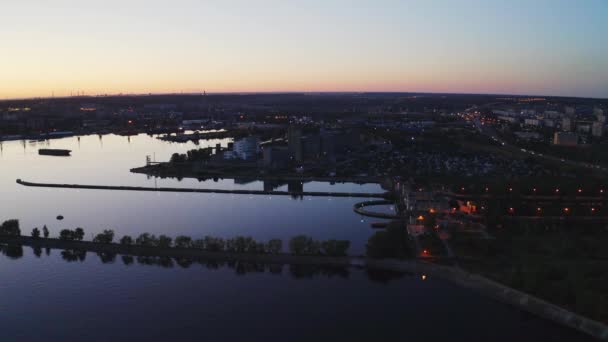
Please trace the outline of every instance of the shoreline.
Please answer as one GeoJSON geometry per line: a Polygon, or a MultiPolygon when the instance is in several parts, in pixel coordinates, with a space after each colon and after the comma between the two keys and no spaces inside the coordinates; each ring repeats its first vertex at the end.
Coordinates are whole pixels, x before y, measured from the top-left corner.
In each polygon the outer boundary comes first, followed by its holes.
{"type": "Polygon", "coordinates": [[[355,267],[399,272],[415,274],[422,274],[428,277],[435,277],[474,291],[480,294],[543,318],[579,331],[598,339],[608,341],[608,325],[582,316],[538,298],[506,286],[477,274],[470,273],[459,268],[435,264],[429,262],[414,260],[380,259],[373,259],[361,256],[332,257],[326,256],[297,256],[289,254],[254,254],[223,252],[213,252],[191,248],[167,248],[149,247],[134,245],[122,245],[115,243],[108,244],[85,241],[69,241],[52,238],[35,238],[23,236],[0,236],[0,243],[9,244],[16,244],[24,246],[57,249],[71,249],[97,253],[108,253],[137,256],[160,256],[178,258],[199,258],[211,260],[253,262],[271,264],[318,265],[344,267],[355,267]]]}

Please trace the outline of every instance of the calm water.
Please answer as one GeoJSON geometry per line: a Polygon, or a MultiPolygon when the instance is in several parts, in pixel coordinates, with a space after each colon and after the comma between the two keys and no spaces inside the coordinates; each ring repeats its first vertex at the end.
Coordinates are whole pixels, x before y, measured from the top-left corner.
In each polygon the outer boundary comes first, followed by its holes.
{"type": "MultiPolygon", "coordinates": [[[[232,180],[206,181],[200,182],[194,179],[158,179],[128,172],[132,168],[144,165],[147,154],[159,161],[167,161],[174,152],[184,153],[193,148],[228,144],[229,139],[206,141],[197,146],[193,143],[180,144],[164,142],[146,135],[127,137],[112,135],[92,136],[73,137],[42,142],[29,142],[15,141],[2,143],[0,158],[0,196],[4,199],[0,212],[0,220],[15,218],[21,219],[23,233],[28,235],[33,227],[47,225],[53,235],[57,235],[60,229],[83,227],[88,237],[105,229],[114,229],[119,237],[126,234],[135,236],[145,232],[172,236],[187,235],[197,238],[210,235],[228,238],[237,235],[249,235],[261,240],[280,238],[286,240],[298,234],[307,234],[319,239],[348,239],[352,241],[351,253],[358,254],[363,253],[366,240],[373,232],[369,225],[371,221],[353,213],[352,205],[363,199],[306,197],[298,200],[283,196],[251,196],[216,194],[196,194],[128,192],[33,188],[24,187],[14,183],[17,178],[36,182],[179,187],[197,187],[231,189],[264,189],[264,183],[257,181],[244,183],[232,180]],[[72,157],[67,158],[38,155],[38,149],[46,147],[72,149],[72,157]],[[55,220],[58,214],[66,218],[62,221],[55,220]]],[[[314,182],[304,184],[304,190],[325,191],[384,192],[378,184],[334,184],[314,182]]],[[[287,190],[287,185],[283,185],[278,190],[287,190]]]]}
{"type": "Polygon", "coordinates": [[[37,257],[29,247],[24,247],[22,257],[10,258],[0,255],[0,267],[3,276],[0,285],[0,325],[4,341],[155,341],[159,340],[252,341],[343,341],[380,341],[386,339],[403,341],[586,341],[579,334],[534,317],[439,280],[428,278],[423,281],[420,275],[404,275],[389,281],[384,274],[369,274],[365,271],[354,269],[338,272],[308,272],[288,266],[270,268],[259,265],[209,265],[197,263],[180,266],[176,263],[165,263],[165,267],[136,263],[125,265],[119,255],[113,263],[102,263],[97,255],[90,253],[82,261],[66,262],[57,249],[37,257]]]}

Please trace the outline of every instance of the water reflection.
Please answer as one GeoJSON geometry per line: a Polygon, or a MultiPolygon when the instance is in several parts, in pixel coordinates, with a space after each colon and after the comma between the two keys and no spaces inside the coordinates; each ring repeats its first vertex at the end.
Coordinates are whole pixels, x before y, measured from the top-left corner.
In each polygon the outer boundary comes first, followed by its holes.
{"type": "Polygon", "coordinates": [[[72,249],[70,250],[62,250],[61,253],[62,259],[68,262],[73,262],[78,261],[82,262],[85,261],[87,252],[82,250],[72,249]]]}
{"type": "Polygon", "coordinates": [[[0,245],[0,253],[5,256],[11,259],[19,259],[19,258],[23,257],[23,247],[20,245],[10,244],[6,244],[8,245],[0,245]]]}
{"type": "MultiPolygon", "coordinates": [[[[332,278],[349,279],[351,274],[349,267],[330,265],[296,264],[288,264],[266,263],[235,260],[226,261],[193,257],[144,256],[122,255],[110,252],[95,252],[102,264],[115,264],[118,258],[126,266],[131,266],[135,264],[146,266],[154,266],[162,268],[181,268],[186,269],[197,265],[202,266],[209,270],[231,269],[239,276],[250,274],[263,273],[278,275],[288,274],[295,279],[332,278]]],[[[391,271],[372,269],[366,269],[367,278],[375,283],[387,284],[394,280],[398,280],[409,274],[391,271]]],[[[65,249],[60,251],[61,259],[68,263],[85,261],[89,252],[78,249],[65,249]]],[[[12,244],[0,245],[0,251],[2,255],[14,260],[22,258],[24,254],[23,246],[12,244]]],[[[36,258],[42,258],[42,247],[31,247],[36,258]]],[[[46,248],[46,256],[50,256],[51,248],[46,248]]]]}

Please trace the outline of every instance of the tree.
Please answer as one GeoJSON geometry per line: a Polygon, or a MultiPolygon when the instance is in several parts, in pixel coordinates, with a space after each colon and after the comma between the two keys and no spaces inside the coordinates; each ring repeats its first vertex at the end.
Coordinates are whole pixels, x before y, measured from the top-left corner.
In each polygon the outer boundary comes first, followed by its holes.
{"type": "Polygon", "coordinates": [[[74,240],[74,232],[68,229],[62,229],[60,232],[59,238],[62,240],[69,241],[74,240]]]}
{"type": "Polygon", "coordinates": [[[226,244],[224,240],[220,238],[214,238],[209,236],[205,236],[204,238],[205,244],[205,249],[209,251],[216,252],[224,251],[225,247],[226,244]]]}
{"type": "Polygon", "coordinates": [[[235,239],[227,239],[225,245],[225,250],[228,252],[236,252],[236,243],[235,239]]]}
{"type": "Polygon", "coordinates": [[[194,248],[201,249],[205,249],[205,240],[203,239],[198,239],[193,241],[192,246],[194,248]]]}
{"type": "Polygon", "coordinates": [[[324,254],[330,256],[346,256],[348,250],[350,246],[350,241],[346,240],[329,240],[323,242],[321,246],[324,254]]]}
{"type": "Polygon", "coordinates": [[[112,230],[104,230],[103,232],[99,234],[94,237],[93,242],[100,243],[111,244],[114,238],[114,231],[112,230]]]}
{"type": "Polygon", "coordinates": [[[310,237],[304,235],[300,235],[291,239],[289,243],[289,248],[291,253],[295,255],[316,255],[320,254],[321,245],[318,241],[314,240],[310,237]]]}
{"type": "Polygon", "coordinates": [[[289,249],[292,254],[297,255],[302,255],[305,253],[307,244],[309,238],[308,237],[303,235],[299,235],[292,238],[289,242],[289,249]]]}
{"type": "Polygon", "coordinates": [[[37,239],[40,237],[40,231],[37,227],[33,229],[31,234],[32,238],[37,239]]]}
{"type": "Polygon", "coordinates": [[[48,238],[49,236],[49,231],[46,225],[44,225],[43,228],[43,234],[44,238],[48,238]]]}
{"type": "Polygon", "coordinates": [[[282,252],[283,246],[282,240],[278,239],[271,239],[266,245],[265,249],[267,254],[279,254],[282,252]]]}
{"type": "Polygon", "coordinates": [[[4,222],[0,227],[0,235],[12,235],[17,236],[21,235],[19,221],[14,219],[12,219],[4,222]]]}
{"type": "Polygon", "coordinates": [[[175,239],[175,247],[180,248],[191,248],[192,246],[192,238],[187,236],[177,236],[175,239]]]}
{"type": "Polygon", "coordinates": [[[82,241],[84,237],[85,234],[83,228],[78,227],[78,228],[75,229],[74,234],[74,239],[78,241],[82,241]]]}
{"type": "Polygon", "coordinates": [[[406,241],[405,231],[399,224],[389,225],[386,230],[377,232],[369,238],[366,246],[367,256],[374,258],[400,258],[407,257],[409,250],[406,241]]]}
{"type": "Polygon", "coordinates": [[[241,236],[237,236],[232,242],[233,246],[230,247],[234,249],[234,252],[241,253],[258,253],[258,244],[251,236],[245,237],[241,236]]]}
{"type": "Polygon", "coordinates": [[[124,235],[120,240],[120,244],[123,245],[131,245],[133,244],[133,240],[131,236],[127,235],[124,235]]]}
{"type": "Polygon", "coordinates": [[[172,238],[169,237],[165,235],[160,235],[158,239],[158,247],[165,248],[170,248],[172,244],[172,238]]]}
{"type": "Polygon", "coordinates": [[[155,235],[147,233],[144,233],[139,235],[136,239],[135,243],[142,246],[153,247],[158,246],[158,240],[155,235]]]}

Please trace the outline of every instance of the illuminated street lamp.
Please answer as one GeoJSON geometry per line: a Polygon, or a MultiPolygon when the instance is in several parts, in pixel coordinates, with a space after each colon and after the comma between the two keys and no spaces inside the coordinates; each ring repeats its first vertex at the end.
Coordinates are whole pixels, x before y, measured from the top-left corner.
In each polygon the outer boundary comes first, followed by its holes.
{"type": "Polygon", "coordinates": [[[568,214],[570,211],[571,210],[567,207],[566,207],[563,209],[564,213],[568,214]]]}

